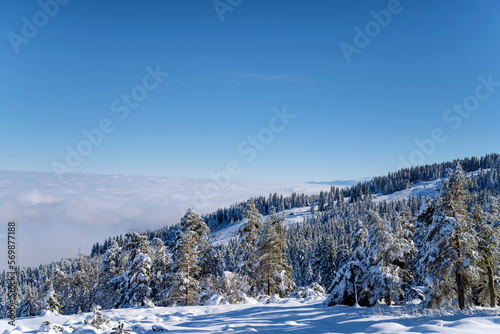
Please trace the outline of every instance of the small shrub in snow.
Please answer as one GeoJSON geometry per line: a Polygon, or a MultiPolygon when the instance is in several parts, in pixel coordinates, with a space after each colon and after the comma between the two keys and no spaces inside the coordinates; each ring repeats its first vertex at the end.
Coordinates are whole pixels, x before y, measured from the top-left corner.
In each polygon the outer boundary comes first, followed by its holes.
{"type": "Polygon", "coordinates": [[[299,298],[316,297],[320,297],[325,295],[325,290],[321,285],[316,282],[312,282],[309,286],[305,287],[300,287],[298,288],[293,292],[287,295],[288,298],[299,298]]]}
{"type": "Polygon", "coordinates": [[[48,332],[53,331],[61,333],[67,333],[67,332],[64,328],[64,327],[58,324],[50,322],[51,321],[44,321],[40,326],[39,331],[42,332],[48,332]]]}
{"type": "Polygon", "coordinates": [[[255,298],[259,303],[263,304],[267,304],[269,303],[269,299],[270,297],[266,295],[260,295],[255,298]]]}
{"type": "Polygon", "coordinates": [[[101,329],[109,325],[109,320],[105,319],[101,312],[100,311],[100,306],[96,306],[93,308],[93,312],[92,316],[89,316],[85,319],[84,323],[92,326],[98,329],[101,329]]]}
{"type": "Polygon", "coordinates": [[[124,327],[124,323],[120,322],[119,322],[118,326],[113,328],[113,332],[110,333],[112,334],[130,334],[130,329],[124,327]]]}
{"type": "Polygon", "coordinates": [[[229,304],[226,299],[222,296],[217,294],[213,294],[203,305],[207,306],[210,305],[220,305],[229,304]]]}
{"type": "Polygon", "coordinates": [[[275,295],[271,296],[267,302],[268,303],[277,303],[281,301],[281,299],[278,294],[273,294],[275,295]]]}
{"type": "Polygon", "coordinates": [[[162,332],[167,331],[169,330],[164,327],[159,325],[153,325],[152,328],[153,331],[156,332],[162,332]]]}

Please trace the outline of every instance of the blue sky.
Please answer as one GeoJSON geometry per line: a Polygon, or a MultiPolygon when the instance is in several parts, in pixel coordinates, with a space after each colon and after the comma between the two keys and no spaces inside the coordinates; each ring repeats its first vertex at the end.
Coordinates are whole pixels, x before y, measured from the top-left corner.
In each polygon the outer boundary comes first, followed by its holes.
{"type": "Polygon", "coordinates": [[[225,170],[228,161],[236,161],[241,168],[233,179],[272,181],[320,181],[378,175],[397,170],[402,160],[430,163],[499,151],[500,87],[480,88],[482,95],[489,93],[466,118],[455,113],[447,115],[445,111],[475,95],[480,76],[494,82],[500,81],[499,2],[493,1],[339,1],[240,1],[220,0],[233,10],[224,12],[221,21],[212,1],[62,1],[53,17],[44,14],[38,1],[1,1],[0,27],[2,39],[0,45],[0,170],[52,171],[56,162],[77,173],[108,173],[207,178],[213,172],[225,170]],[[151,68],[170,73],[122,120],[110,105],[142,84],[151,68]],[[112,121],[113,131],[104,134],[101,141],[72,168],[66,164],[67,147],[74,149],[86,139],[81,131],[96,129],[104,118],[112,121]],[[250,149],[248,137],[264,134],[275,116],[274,109],[282,110],[285,105],[288,113],[296,116],[260,148],[253,158],[238,151],[238,147],[250,149]],[[376,27],[370,40],[347,60],[340,47],[341,42],[355,47],[356,26],[366,34],[366,27],[376,27]],[[427,147],[427,152],[417,146],[415,140],[430,140],[435,128],[440,128],[446,139],[427,147]],[[28,38],[22,33],[26,21],[39,23],[38,32],[28,38]],[[383,27],[372,14],[392,9],[390,21],[383,27]]]}

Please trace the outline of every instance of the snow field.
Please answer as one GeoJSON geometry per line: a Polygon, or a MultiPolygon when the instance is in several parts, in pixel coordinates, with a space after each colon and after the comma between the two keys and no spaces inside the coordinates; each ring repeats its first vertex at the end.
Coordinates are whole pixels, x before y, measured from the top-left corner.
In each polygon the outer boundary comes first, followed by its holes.
{"type": "Polygon", "coordinates": [[[324,297],[308,299],[283,299],[271,304],[249,303],[250,304],[176,307],[137,308],[105,310],[101,313],[110,321],[110,325],[102,329],[97,329],[84,323],[85,318],[91,314],[87,313],[78,315],[49,315],[18,319],[15,327],[8,325],[7,320],[0,321],[0,331],[4,334],[44,333],[57,334],[110,334],[120,321],[132,333],[142,334],[166,331],[171,333],[293,333],[446,333],[488,334],[500,332],[500,308],[492,309],[478,309],[461,312],[457,311],[419,311],[419,305],[387,307],[358,308],[343,306],[327,307],[323,305],[324,297]],[[49,321],[62,327],[64,331],[58,330],[56,326],[43,326],[44,321],[49,321]]]}

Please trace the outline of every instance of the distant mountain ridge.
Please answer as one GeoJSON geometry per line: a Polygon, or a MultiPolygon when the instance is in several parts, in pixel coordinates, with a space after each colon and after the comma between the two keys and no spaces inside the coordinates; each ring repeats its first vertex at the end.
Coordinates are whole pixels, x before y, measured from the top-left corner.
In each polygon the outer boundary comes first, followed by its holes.
{"type": "Polygon", "coordinates": [[[323,185],[330,185],[338,187],[348,187],[356,185],[361,182],[364,182],[369,181],[373,179],[373,177],[364,177],[362,178],[355,179],[349,180],[344,180],[324,181],[318,181],[320,182],[314,181],[310,181],[306,183],[308,184],[323,185]]]}

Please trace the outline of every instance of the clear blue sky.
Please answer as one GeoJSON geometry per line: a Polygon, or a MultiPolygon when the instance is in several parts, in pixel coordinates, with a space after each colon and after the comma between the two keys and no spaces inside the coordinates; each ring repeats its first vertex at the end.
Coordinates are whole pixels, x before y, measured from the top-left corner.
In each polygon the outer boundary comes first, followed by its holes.
{"type": "Polygon", "coordinates": [[[65,164],[66,146],[74,147],[85,138],[81,131],[95,129],[103,118],[110,118],[115,128],[71,171],[81,173],[114,173],[207,178],[209,173],[225,169],[228,161],[237,160],[243,169],[235,178],[245,180],[297,181],[345,179],[384,174],[399,168],[401,155],[407,159],[417,147],[414,141],[429,138],[434,128],[442,128],[448,140],[437,144],[434,153],[425,156],[425,163],[499,151],[500,86],[486,98],[456,130],[442,118],[446,110],[475,93],[479,75],[500,82],[499,1],[401,1],[390,22],[371,38],[370,43],[347,61],[339,46],[343,42],[354,45],[355,26],[363,30],[374,19],[370,12],[387,9],[389,1],[268,1],[244,0],[220,19],[211,1],[68,1],[46,22],[37,1],[1,1],[0,26],[2,39],[0,45],[0,170],[51,171],[53,161],[65,164]],[[238,150],[238,145],[268,126],[274,116],[272,109],[284,107],[296,116],[250,163],[238,150]],[[170,74],[123,120],[111,108],[112,102],[142,83],[147,66],[155,67],[170,74]],[[28,38],[23,37],[23,17],[40,25],[37,34],[28,38]],[[26,39],[13,50],[12,33],[26,39]]]}

